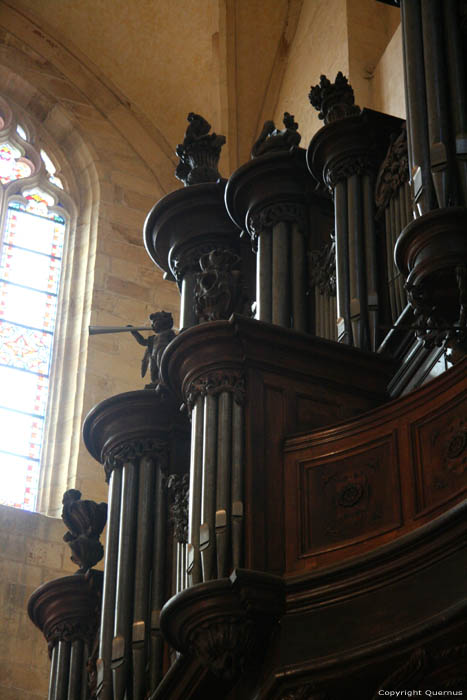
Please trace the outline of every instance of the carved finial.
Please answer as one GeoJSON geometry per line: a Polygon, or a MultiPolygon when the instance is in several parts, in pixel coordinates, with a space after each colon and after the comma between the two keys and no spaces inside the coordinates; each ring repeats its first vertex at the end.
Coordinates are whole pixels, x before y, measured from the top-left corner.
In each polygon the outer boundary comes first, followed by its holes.
{"type": "Polygon", "coordinates": [[[359,115],[361,111],[359,107],[354,104],[354,95],[353,90],[346,77],[339,71],[333,84],[325,75],[321,75],[319,85],[310,88],[309,99],[311,104],[315,109],[319,111],[319,117],[326,124],[351,116],[359,115]]]}
{"type": "Polygon", "coordinates": [[[190,112],[187,117],[189,123],[183,143],[177,146],[176,153],[180,160],[175,172],[176,177],[183,182],[185,186],[208,182],[217,182],[220,178],[218,167],[221,149],[226,140],[223,135],[209,134],[211,126],[202,116],[190,112]]]}
{"type": "Polygon", "coordinates": [[[104,551],[99,539],[101,533],[105,526],[107,517],[107,503],[98,504],[89,500],[81,500],[81,491],[74,489],[70,489],[64,493],[62,501],[63,505],[62,519],[68,530],[62,539],[69,544],[72,553],[71,560],[80,567],[79,572],[84,572],[90,569],[102,559],[104,551]]]}
{"type": "Polygon", "coordinates": [[[254,145],[251,151],[251,158],[257,157],[267,152],[278,150],[293,150],[298,147],[302,136],[298,132],[298,123],[294,121],[294,116],[287,112],[284,112],[283,123],[286,129],[280,130],[276,129],[274,121],[269,120],[264,123],[261,133],[254,145]]]}

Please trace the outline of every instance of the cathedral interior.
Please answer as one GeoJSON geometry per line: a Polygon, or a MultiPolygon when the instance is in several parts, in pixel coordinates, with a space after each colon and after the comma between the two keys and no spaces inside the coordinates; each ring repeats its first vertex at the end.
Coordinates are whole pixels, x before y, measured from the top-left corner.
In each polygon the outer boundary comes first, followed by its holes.
{"type": "Polygon", "coordinates": [[[466,591],[467,377],[467,2],[457,0],[0,0],[0,387],[0,579],[1,601],[0,696],[4,700],[371,700],[380,697],[467,696],[466,591]]]}

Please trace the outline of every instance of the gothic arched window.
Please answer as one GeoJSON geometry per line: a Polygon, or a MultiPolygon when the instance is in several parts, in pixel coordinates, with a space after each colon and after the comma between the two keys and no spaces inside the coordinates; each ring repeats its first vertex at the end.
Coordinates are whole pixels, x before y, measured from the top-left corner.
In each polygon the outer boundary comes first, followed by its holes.
{"type": "Polygon", "coordinates": [[[23,125],[16,122],[7,106],[3,105],[4,114],[0,112],[0,218],[1,232],[0,267],[0,503],[34,511],[39,481],[41,455],[53,353],[63,253],[70,216],[64,204],[63,185],[47,152],[33,146],[23,125]]]}

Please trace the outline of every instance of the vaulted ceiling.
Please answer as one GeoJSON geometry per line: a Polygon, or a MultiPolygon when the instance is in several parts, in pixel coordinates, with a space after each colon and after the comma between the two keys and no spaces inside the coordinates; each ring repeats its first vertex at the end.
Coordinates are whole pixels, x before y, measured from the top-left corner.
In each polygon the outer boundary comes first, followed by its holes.
{"type": "MultiPolygon", "coordinates": [[[[48,94],[53,89],[63,103],[76,111],[75,93],[84,96],[127,137],[158,178],[162,193],[178,186],[173,178],[175,146],[184,138],[187,112],[199,112],[210,121],[214,130],[228,138],[221,162],[221,172],[227,176],[246,159],[264,120],[278,115],[278,100],[282,89],[288,102],[284,108],[299,114],[299,123],[316,119],[305,98],[311,82],[318,80],[320,71],[349,70],[353,59],[347,24],[349,15],[349,0],[139,0],[0,0],[0,60],[48,94]],[[286,73],[292,53],[299,60],[313,52],[319,55],[315,68],[295,72],[292,82],[286,73]],[[297,80],[300,98],[295,98],[297,80]]],[[[376,37],[377,48],[367,50],[366,64],[377,58],[397,26],[397,10],[370,0],[357,0],[363,18],[356,19],[356,36],[376,37]],[[369,15],[371,23],[363,26],[369,15]]],[[[364,46],[359,38],[356,46],[364,46]]]]}

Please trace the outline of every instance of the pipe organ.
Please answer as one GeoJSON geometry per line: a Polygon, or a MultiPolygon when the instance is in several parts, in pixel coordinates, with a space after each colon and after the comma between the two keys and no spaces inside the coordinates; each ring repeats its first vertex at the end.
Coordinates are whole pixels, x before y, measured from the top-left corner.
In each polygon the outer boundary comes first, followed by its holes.
{"type": "Polygon", "coordinates": [[[88,562],[77,575],[46,584],[31,597],[29,612],[50,643],[52,663],[49,700],[117,700],[222,698],[370,700],[389,691],[466,689],[466,600],[458,580],[464,564],[467,427],[465,400],[467,277],[465,121],[465,8],[454,0],[401,0],[407,122],[355,105],[352,87],[341,73],[312,87],[308,98],[324,123],[304,149],[294,116],[286,112],[282,129],[267,121],[246,163],[224,180],[216,170],[224,137],[214,134],[205,118],[190,112],[185,140],[177,147],[179,179],[186,185],[156,202],[145,223],[144,242],[150,258],[180,290],[180,332],[163,346],[151,339],[159,379],[144,389],[114,396],[96,406],[85,419],[83,440],[109,483],[109,508],[103,580],[88,562]],[[441,353],[455,366],[435,380],[424,382],[441,353]],[[57,605],[63,620],[73,612],[81,632],[71,635],[55,619],[57,605]]]}

